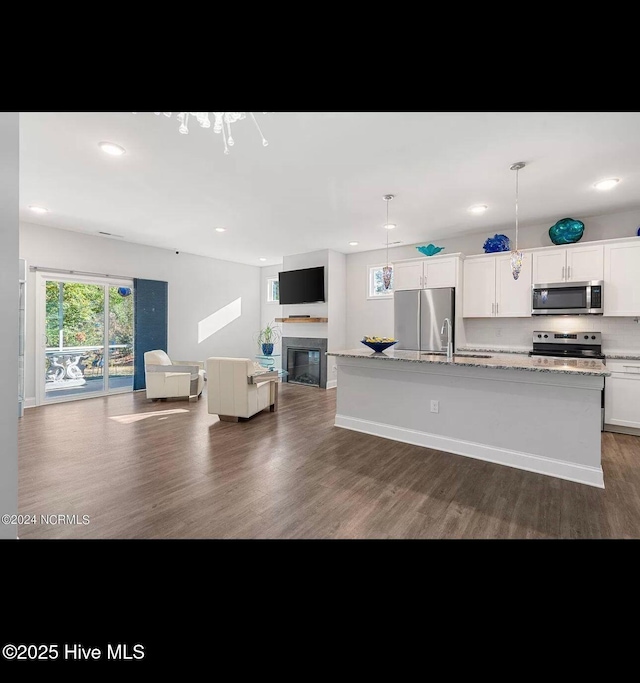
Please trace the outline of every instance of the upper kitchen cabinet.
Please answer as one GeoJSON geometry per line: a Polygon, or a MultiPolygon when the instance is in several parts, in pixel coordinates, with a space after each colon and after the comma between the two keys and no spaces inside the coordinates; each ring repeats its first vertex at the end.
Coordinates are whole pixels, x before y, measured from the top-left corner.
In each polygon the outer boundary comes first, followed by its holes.
{"type": "Polygon", "coordinates": [[[449,256],[447,257],[431,257],[427,259],[422,259],[394,262],[394,287],[395,291],[417,289],[434,288],[455,287],[457,283],[457,273],[459,257],[449,256]]]}
{"type": "Polygon", "coordinates": [[[511,270],[510,255],[466,259],[464,263],[463,317],[531,317],[531,293],[532,253],[524,253],[522,267],[518,280],[514,280],[511,270]]]}
{"type": "Polygon", "coordinates": [[[633,243],[627,243],[605,244],[604,249],[604,316],[640,316],[640,241],[633,243]]]}
{"type": "Polygon", "coordinates": [[[546,249],[533,253],[533,284],[537,284],[599,280],[603,280],[604,260],[604,248],[602,244],[576,246],[554,249],[546,249]]]}

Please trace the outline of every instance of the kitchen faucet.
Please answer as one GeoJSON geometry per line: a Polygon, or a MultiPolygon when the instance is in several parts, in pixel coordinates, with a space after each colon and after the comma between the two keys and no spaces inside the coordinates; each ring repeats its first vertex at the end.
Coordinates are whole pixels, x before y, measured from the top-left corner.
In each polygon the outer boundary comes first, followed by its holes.
{"type": "Polygon", "coordinates": [[[441,335],[445,334],[445,327],[447,327],[447,360],[452,360],[453,356],[452,330],[452,324],[450,318],[446,317],[444,321],[441,330],[441,335]]]}

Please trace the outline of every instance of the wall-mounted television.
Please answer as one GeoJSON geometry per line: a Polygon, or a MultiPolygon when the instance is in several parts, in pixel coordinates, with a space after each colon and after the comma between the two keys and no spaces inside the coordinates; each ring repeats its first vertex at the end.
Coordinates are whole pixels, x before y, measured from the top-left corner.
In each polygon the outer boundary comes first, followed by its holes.
{"type": "Polygon", "coordinates": [[[324,277],[324,267],[316,267],[290,271],[284,271],[279,273],[279,303],[283,305],[324,302],[325,298],[324,277]]]}

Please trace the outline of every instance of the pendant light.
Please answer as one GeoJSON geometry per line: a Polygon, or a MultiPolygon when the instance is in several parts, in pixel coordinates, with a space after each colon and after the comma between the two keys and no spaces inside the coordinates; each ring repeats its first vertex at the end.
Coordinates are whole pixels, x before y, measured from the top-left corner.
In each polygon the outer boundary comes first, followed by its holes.
{"type": "Polygon", "coordinates": [[[522,267],[523,257],[523,253],[518,250],[518,205],[519,193],[518,174],[521,169],[525,167],[525,162],[517,162],[510,166],[510,170],[515,171],[516,175],[515,190],[516,188],[515,197],[515,249],[512,249],[510,263],[511,261],[511,269],[514,280],[518,279],[522,267]]]}
{"type": "Polygon", "coordinates": [[[383,195],[383,198],[386,202],[387,206],[386,211],[386,223],[384,227],[387,231],[386,242],[386,265],[383,269],[383,282],[385,290],[388,290],[391,285],[392,275],[392,268],[389,264],[388,254],[389,242],[388,238],[390,229],[396,226],[389,223],[389,201],[394,199],[395,195],[391,194],[383,195]]]}

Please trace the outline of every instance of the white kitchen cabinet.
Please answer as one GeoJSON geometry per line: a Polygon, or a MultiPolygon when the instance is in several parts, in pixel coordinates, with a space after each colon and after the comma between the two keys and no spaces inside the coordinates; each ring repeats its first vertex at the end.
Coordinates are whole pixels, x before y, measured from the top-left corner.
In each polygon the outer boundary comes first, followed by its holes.
{"type": "Polygon", "coordinates": [[[541,284],[563,282],[565,281],[566,267],[566,249],[551,249],[533,253],[533,284],[541,284]]]}
{"type": "Polygon", "coordinates": [[[604,288],[603,295],[605,316],[640,316],[640,243],[619,243],[604,245],[604,288]]]}
{"type": "Polygon", "coordinates": [[[495,313],[495,258],[488,257],[476,259],[467,259],[464,263],[463,309],[463,317],[492,317],[495,313]]]}
{"type": "Polygon", "coordinates": [[[464,260],[463,317],[529,317],[531,313],[531,288],[532,254],[526,252],[523,256],[523,264],[518,280],[514,280],[511,270],[510,255],[464,260]]]}
{"type": "Polygon", "coordinates": [[[605,379],[605,425],[610,425],[628,428],[640,429],[640,361],[624,360],[608,360],[606,368],[613,374],[605,379]]]}
{"type": "Polygon", "coordinates": [[[496,317],[530,317],[532,306],[532,253],[524,253],[521,271],[518,280],[514,280],[511,268],[511,261],[510,256],[499,256],[495,258],[496,266],[495,294],[496,304],[496,317]]]}
{"type": "Polygon", "coordinates": [[[423,263],[420,261],[412,261],[414,262],[394,263],[393,267],[394,291],[404,290],[421,289],[423,278],[423,263]]]}
{"type": "Polygon", "coordinates": [[[540,284],[566,282],[577,282],[603,279],[604,259],[604,249],[602,244],[592,245],[575,246],[556,249],[547,249],[533,253],[533,284],[540,284]]]}
{"type": "Polygon", "coordinates": [[[452,287],[456,287],[458,257],[448,258],[432,257],[428,259],[393,263],[394,273],[394,287],[396,291],[403,290],[452,287]]]}
{"type": "Polygon", "coordinates": [[[566,250],[567,258],[566,264],[567,268],[566,273],[568,282],[577,282],[597,280],[603,280],[604,264],[604,248],[602,244],[597,245],[588,245],[572,247],[566,250]]]}

